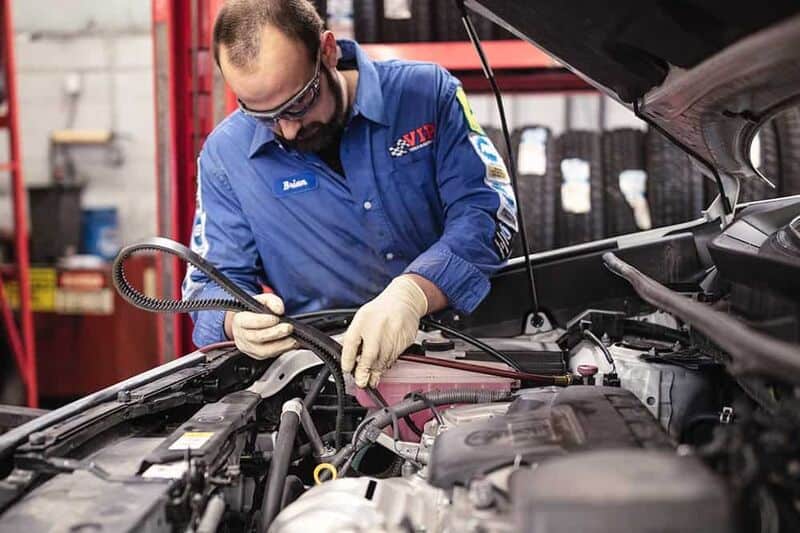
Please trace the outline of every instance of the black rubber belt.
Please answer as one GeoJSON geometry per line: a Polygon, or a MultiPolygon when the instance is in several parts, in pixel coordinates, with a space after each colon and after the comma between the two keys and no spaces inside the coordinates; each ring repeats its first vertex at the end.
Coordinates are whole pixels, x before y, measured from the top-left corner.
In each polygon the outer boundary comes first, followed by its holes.
{"type": "MultiPolygon", "coordinates": [[[[121,297],[134,306],[144,310],[163,313],[181,313],[207,310],[228,311],[245,311],[273,315],[268,308],[242,289],[205,259],[182,244],[163,237],[156,237],[128,246],[122,249],[115,260],[112,269],[112,280],[121,297]],[[203,273],[234,298],[197,299],[185,301],[154,298],[147,296],[131,286],[125,275],[124,266],[125,261],[134,254],[143,251],[158,251],[173,255],[185,261],[203,273]]],[[[336,440],[336,448],[341,447],[341,434],[344,418],[345,384],[339,362],[342,348],[340,344],[318,329],[290,317],[279,316],[280,322],[293,325],[293,336],[302,347],[311,350],[326,364],[334,378],[337,393],[336,440]]]]}

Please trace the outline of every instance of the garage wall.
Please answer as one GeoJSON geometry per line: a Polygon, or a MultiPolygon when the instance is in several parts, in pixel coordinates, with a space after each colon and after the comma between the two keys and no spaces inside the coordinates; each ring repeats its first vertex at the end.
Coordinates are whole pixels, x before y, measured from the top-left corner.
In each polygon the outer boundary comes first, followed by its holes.
{"type": "MultiPolygon", "coordinates": [[[[77,148],[72,152],[79,175],[87,184],[83,198],[84,205],[90,207],[113,206],[119,208],[121,239],[125,242],[154,234],[156,230],[154,111],[152,68],[151,11],[149,1],[109,0],[104,1],[76,0],[60,3],[49,0],[18,0],[13,2],[23,165],[26,183],[33,185],[50,183],[48,156],[50,130],[66,127],[112,129],[117,137],[112,149],[99,147],[77,148]],[[80,94],[75,101],[74,121],[69,125],[70,100],[64,92],[68,77],[79,82],[80,94]]],[[[10,228],[11,212],[8,196],[9,179],[4,177],[0,179],[0,228],[10,228]]],[[[0,138],[0,158],[6,159],[7,142],[0,138]]]]}

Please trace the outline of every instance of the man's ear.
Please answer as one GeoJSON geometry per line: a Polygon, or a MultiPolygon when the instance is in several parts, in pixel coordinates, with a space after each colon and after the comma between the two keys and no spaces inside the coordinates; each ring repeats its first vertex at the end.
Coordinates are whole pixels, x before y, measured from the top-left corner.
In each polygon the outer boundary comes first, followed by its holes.
{"type": "Polygon", "coordinates": [[[321,46],[322,62],[330,69],[335,68],[338,63],[340,52],[333,32],[326,30],[321,34],[321,46]]]}

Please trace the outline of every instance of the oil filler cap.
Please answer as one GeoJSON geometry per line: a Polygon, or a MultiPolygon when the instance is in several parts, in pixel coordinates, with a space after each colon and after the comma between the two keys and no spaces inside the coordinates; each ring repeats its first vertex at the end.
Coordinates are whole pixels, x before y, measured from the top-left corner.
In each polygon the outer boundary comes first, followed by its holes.
{"type": "Polygon", "coordinates": [[[431,340],[427,339],[422,341],[422,345],[423,349],[427,352],[444,352],[451,351],[455,349],[455,345],[454,341],[448,339],[436,340],[431,340]]]}

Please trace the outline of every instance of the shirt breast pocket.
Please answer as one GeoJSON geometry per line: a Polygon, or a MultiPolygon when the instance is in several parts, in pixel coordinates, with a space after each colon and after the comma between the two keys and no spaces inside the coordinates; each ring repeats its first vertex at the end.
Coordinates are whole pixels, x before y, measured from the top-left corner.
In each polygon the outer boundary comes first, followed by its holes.
{"type": "Polygon", "coordinates": [[[434,157],[431,149],[427,147],[418,151],[409,153],[392,161],[390,175],[391,181],[401,188],[405,184],[426,188],[431,187],[435,188],[436,182],[434,157]]]}

